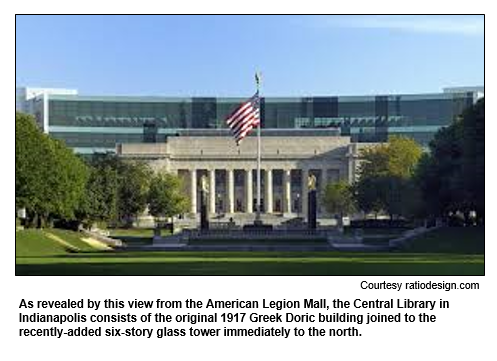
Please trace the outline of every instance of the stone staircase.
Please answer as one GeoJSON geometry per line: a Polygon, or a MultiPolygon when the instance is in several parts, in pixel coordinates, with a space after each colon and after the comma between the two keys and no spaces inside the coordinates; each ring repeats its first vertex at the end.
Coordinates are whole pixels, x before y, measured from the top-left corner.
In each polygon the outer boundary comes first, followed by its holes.
{"type": "MultiPolygon", "coordinates": [[[[242,227],[248,224],[253,224],[256,216],[257,215],[253,214],[235,213],[237,214],[233,214],[219,215],[209,218],[209,221],[212,227],[221,227],[233,221],[236,227],[242,227]]],[[[274,226],[278,226],[287,222],[291,219],[278,214],[261,214],[261,219],[265,224],[269,224],[274,226]]],[[[197,228],[200,223],[200,218],[198,214],[195,218],[191,217],[182,219],[176,219],[175,224],[178,228],[182,229],[189,228],[197,228]]]]}
{"type": "MultiPolygon", "coordinates": [[[[285,228],[298,227],[305,222],[301,215],[293,214],[269,214],[261,213],[261,219],[265,225],[267,224],[277,228],[285,228]]],[[[245,225],[253,224],[256,217],[255,213],[250,214],[244,213],[237,213],[233,214],[221,214],[209,217],[210,224],[214,227],[222,227],[227,224],[232,220],[236,226],[241,228],[245,225]]],[[[174,221],[175,229],[181,230],[184,229],[194,229],[199,227],[200,223],[200,214],[183,218],[176,218],[174,221]]],[[[136,226],[141,227],[153,228],[155,224],[152,217],[141,217],[136,226]]],[[[318,225],[324,227],[334,227],[336,224],[336,220],[328,218],[318,218],[318,225]]]]}
{"type": "MultiPolygon", "coordinates": [[[[211,218],[211,223],[214,224],[217,222],[228,222],[232,219],[234,223],[238,226],[243,226],[249,224],[253,224],[256,218],[256,214],[246,214],[241,213],[237,214],[225,215],[218,218],[211,218]]],[[[275,226],[279,225],[288,220],[290,218],[286,218],[279,214],[261,214],[260,218],[264,224],[269,224],[275,226]]]]}

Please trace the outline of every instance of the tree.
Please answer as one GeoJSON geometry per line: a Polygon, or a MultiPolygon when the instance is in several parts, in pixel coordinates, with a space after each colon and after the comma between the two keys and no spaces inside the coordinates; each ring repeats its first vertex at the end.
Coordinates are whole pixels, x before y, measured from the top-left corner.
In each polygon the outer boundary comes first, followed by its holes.
{"type": "Polygon", "coordinates": [[[36,189],[41,176],[41,169],[42,156],[46,141],[37,127],[33,118],[28,115],[16,112],[15,158],[16,209],[23,208],[33,208],[35,205],[36,189]]]}
{"type": "Polygon", "coordinates": [[[360,157],[361,161],[358,172],[359,178],[360,180],[369,179],[380,176],[389,175],[389,155],[388,146],[385,144],[381,144],[379,145],[373,146],[361,149],[360,153],[360,157]]]}
{"type": "Polygon", "coordinates": [[[416,169],[416,167],[423,153],[423,151],[421,147],[414,139],[403,136],[393,136],[389,138],[388,147],[388,175],[395,176],[405,179],[412,177],[416,169]]]}
{"type": "Polygon", "coordinates": [[[379,192],[381,193],[382,207],[385,212],[390,215],[391,220],[395,216],[409,218],[417,216],[420,214],[419,190],[412,178],[405,178],[398,176],[386,176],[384,177],[377,178],[377,187],[379,192]]]}
{"type": "Polygon", "coordinates": [[[376,215],[381,212],[384,208],[384,203],[382,200],[382,196],[383,192],[380,192],[380,184],[381,182],[380,177],[362,177],[354,186],[354,194],[358,208],[367,213],[373,213],[376,215]]]}
{"type": "Polygon", "coordinates": [[[416,172],[416,181],[421,190],[423,199],[429,212],[433,216],[446,216],[450,213],[461,212],[468,218],[470,212],[475,210],[478,221],[483,222],[485,210],[484,183],[485,162],[484,145],[484,99],[480,99],[475,105],[465,110],[461,117],[448,127],[439,130],[430,144],[430,153],[423,157],[416,172]]]}
{"type": "Polygon", "coordinates": [[[361,164],[359,170],[359,179],[354,186],[354,192],[359,208],[365,212],[372,212],[376,214],[383,211],[389,214],[391,218],[395,216],[407,216],[417,213],[417,203],[415,197],[417,193],[416,186],[411,180],[422,154],[422,148],[413,140],[406,137],[392,136],[388,143],[364,149],[361,153],[361,164]]]}
{"type": "Polygon", "coordinates": [[[32,225],[43,227],[50,218],[73,218],[81,200],[87,180],[88,172],[87,168],[83,161],[72,152],[65,144],[42,133],[36,125],[33,117],[16,112],[16,208],[25,208],[32,225]]]}
{"type": "Polygon", "coordinates": [[[189,207],[189,200],[183,191],[183,186],[180,178],[172,174],[164,172],[159,172],[152,177],[148,197],[149,213],[157,219],[173,217],[173,216],[187,212],[189,207]]]}
{"type": "Polygon", "coordinates": [[[109,222],[117,217],[118,185],[118,173],[114,156],[106,154],[98,154],[93,157],[89,163],[90,173],[85,192],[80,208],[78,210],[78,219],[85,221],[91,226],[94,222],[109,222]]]}
{"type": "Polygon", "coordinates": [[[118,190],[117,208],[119,219],[126,224],[129,227],[139,214],[145,211],[147,204],[147,199],[152,171],[145,163],[137,161],[123,161],[117,160],[118,183],[119,181],[118,190]]]}
{"type": "Polygon", "coordinates": [[[430,153],[423,156],[420,162],[415,175],[415,179],[420,189],[427,209],[432,216],[442,216],[447,213],[453,211],[457,211],[462,200],[460,176],[461,148],[458,139],[458,125],[453,125],[439,130],[430,144],[430,153]]]}
{"type": "Polygon", "coordinates": [[[131,226],[134,220],[146,210],[150,180],[152,173],[151,169],[143,162],[123,159],[113,154],[95,154],[89,162],[90,170],[90,176],[83,201],[79,210],[78,217],[82,220],[91,223],[98,221],[115,221],[126,226],[131,226]]]}
{"type": "Polygon", "coordinates": [[[74,219],[76,211],[83,197],[88,177],[88,169],[84,162],[77,156],[73,153],[72,149],[68,148],[62,141],[51,139],[49,143],[52,150],[51,157],[48,157],[47,164],[49,167],[48,177],[44,180],[48,186],[53,208],[51,211],[55,216],[65,219],[74,219]]]}
{"type": "Polygon", "coordinates": [[[339,181],[339,182],[327,184],[325,188],[324,201],[325,206],[328,212],[332,214],[340,215],[340,218],[343,218],[343,216],[348,215],[354,212],[356,208],[351,186],[345,181],[339,181]]]}
{"type": "Polygon", "coordinates": [[[481,98],[474,106],[467,109],[463,114],[461,122],[461,140],[462,146],[461,171],[461,181],[466,199],[465,203],[470,210],[476,211],[478,218],[483,221],[485,210],[485,107],[484,98],[481,98]]]}
{"type": "Polygon", "coordinates": [[[417,142],[410,138],[402,136],[393,136],[389,138],[388,143],[366,148],[361,151],[361,164],[359,168],[359,178],[367,178],[383,176],[398,176],[404,178],[408,178],[414,173],[417,164],[423,153],[422,149],[417,142]]]}

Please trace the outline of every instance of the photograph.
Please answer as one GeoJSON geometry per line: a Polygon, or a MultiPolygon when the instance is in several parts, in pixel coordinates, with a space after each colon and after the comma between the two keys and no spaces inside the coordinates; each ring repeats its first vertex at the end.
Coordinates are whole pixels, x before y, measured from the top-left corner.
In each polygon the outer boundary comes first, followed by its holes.
{"type": "Polygon", "coordinates": [[[15,210],[15,276],[485,276],[485,15],[16,15],[15,210]]]}

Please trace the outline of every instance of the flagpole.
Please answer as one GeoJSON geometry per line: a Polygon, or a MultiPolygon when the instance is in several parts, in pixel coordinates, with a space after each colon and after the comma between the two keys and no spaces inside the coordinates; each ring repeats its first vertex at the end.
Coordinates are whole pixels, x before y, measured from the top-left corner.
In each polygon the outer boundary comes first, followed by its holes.
{"type": "MultiPolygon", "coordinates": [[[[259,122],[257,128],[257,202],[256,219],[255,223],[261,224],[261,125],[260,102],[260,98],[259,99],[259,122]]],[[[256,80],[257,92],[257,96],[260,97],[260,75],[258,72],[255,76],[256,80]]]]}

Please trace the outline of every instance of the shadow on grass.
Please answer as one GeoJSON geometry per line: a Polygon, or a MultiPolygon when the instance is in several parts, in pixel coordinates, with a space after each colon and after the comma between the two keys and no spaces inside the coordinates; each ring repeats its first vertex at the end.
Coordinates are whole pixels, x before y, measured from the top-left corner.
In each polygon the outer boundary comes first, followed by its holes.
{"type": "Polygon", "coordinates": [[[355,275],[359,276],[422,275],[484,275],[484,262],[468,262],[453,260],[447,260],[440,262],[433,261],[431,262],[411,260],[373,260],[364,262],[360,260],[346,260],[337,262],[333,260],[320,259],[316,260],[308,259],[277,259],[252,261],[243,259],[233,261],[227,260],[207,261],[186,259],[174,261],[142,262],[137,261],[125,262],[93,262],[69,263],[57,262],[42,264],[16,264],[16,275],[175,275],[299,275],[355,275]]]}
{"type": "Polygon", "coordinates": [[[324,259],[329,258],[338,259],[342,258],[369,259],[418,259],[422,260],[437,259],[455,260],[468,259],[481,259],[484,255],[472,254],[457,254],[435,253],[431,254],[421,253],[374,252],[351,252],[329,251],[234,251],[150,251],[141,251],[127,252],[117,252],[84,253],[65,255],[57,255],[56,258],[90,258],[155,258],[164,259],[187,258],[205,258],[209,259],[222,258],[250,259],[259,258],[273,258],[277,259],[296,258],[307,258],[311,259],[315,258],[324,259]]]}
{"type": "Polygon", "coordinates": [[[149,245],[153,243],[153,239],[152,237],[132,236],[112,236],[111,238],[117,239],[122,241],[127,244],[132,245],[149,245]]]}
{"type": "Polygon", "coordinates": [[[106,251],[102,252],[90,252],[48,256],[23,256],[15,257],[23,264],[39,264],[56,262],[67,263],[112,263],[121,259],[131,263],[135,260],[138,262],[142,260],[147,263],[180,262],[192,261],[199,262],[203,260],[210,262],[216,262],[220,261],[233,262],[250,261],[258,263],[262,260],[277,262],[282,262],[286,260],[293,262],[300,260],[307,262],[362,262],[366,263],[375,262],[381,262],[385,263],[396,262],[408,263],[413,262],[427,263],[432,262],[483,262],[483,255],[445,254],[407,253],[385,252],[370,252],[366,253],[358,252],[322,251],[310,251],[306,252],[292,251],[202,251],[147,251],[119,252],[106,251]]]}

